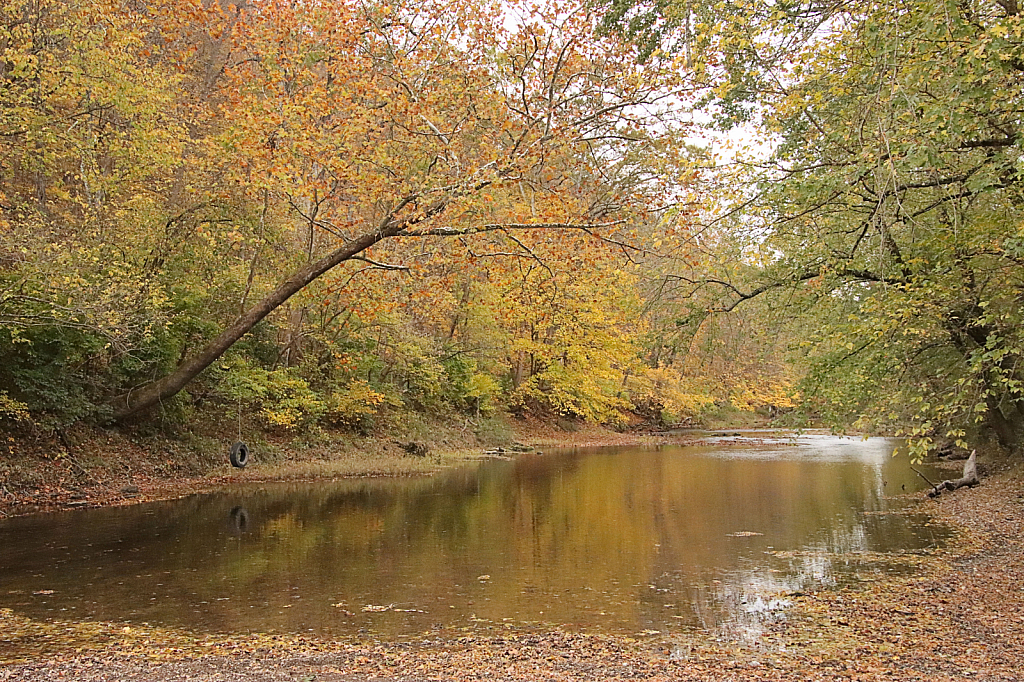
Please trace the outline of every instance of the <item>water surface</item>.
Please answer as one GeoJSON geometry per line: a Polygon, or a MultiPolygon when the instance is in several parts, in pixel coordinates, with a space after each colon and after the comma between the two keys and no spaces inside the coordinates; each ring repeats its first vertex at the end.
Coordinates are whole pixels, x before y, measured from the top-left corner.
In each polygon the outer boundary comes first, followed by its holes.
{"type": "Polygon", "coordinates": [[[907,505],[905,494],[923,486],[904,457],[892,458],[895,441],[809,435],[766,439],[755,434],[696,447],[605,448],[520,457],[462,468],[427,478],[350,480],[241,487],[182,500],[9,519],[0,523],[0,605],[33,617],[131,621],[219,632],[276,631],[347,635],[411,636],[441,627],[563,626],[586,631],[637,632],[703,628],[741,634],[784,606],[786,594],[904,568],[898,557],[937,546],[948,533],[922,516],[898,512],[907,505]]]}

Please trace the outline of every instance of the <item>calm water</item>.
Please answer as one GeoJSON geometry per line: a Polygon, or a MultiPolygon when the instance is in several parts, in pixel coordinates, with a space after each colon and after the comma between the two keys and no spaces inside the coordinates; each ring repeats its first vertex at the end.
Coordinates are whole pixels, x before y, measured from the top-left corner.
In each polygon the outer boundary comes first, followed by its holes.
{"type": "Polygon", "coordinates": [[[86,510],[5,520],[0,525],[0,605],[30,616],[144,622],[218,632],[274,631],[405,636],[439,628],[561,625],[588,631],[635,632],[706,628],[739,636],[785,606],[785,592],[815,589],[900,568],[899,555],[937,546],[947,533],[921,516],[893,513],[908,504],[896,496],[923,486],[904,457],[891,458],[894,441],[805,436],[704,446],[581,450],[569,453],[533,455],[456,470],[432,478],[267,485],[126,508],[86,510]]]}

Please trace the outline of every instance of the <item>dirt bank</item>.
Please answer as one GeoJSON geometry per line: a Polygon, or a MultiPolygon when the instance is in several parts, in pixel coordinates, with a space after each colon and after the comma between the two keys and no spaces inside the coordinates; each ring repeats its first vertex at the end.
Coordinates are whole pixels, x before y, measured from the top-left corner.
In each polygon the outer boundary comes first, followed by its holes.
{"type": "Polygon", "coordinates": [[[1024,642],[1024,480],[1018,469],[986,479],[980,488],[956,491],[937,500],[922,499],[918,508],[960,529],[955,539],[947,548],[916,560],[913,571],[828,591],[788,596],[792,604],[786,617],[743,646],[717,640],[714,633],[693,632],[669,637],[651,633],[632,637],[589,635],[559,631],[538,633],[485,625],[474,631],[439,630],[412,642],[340,641],[261,635],[195,637],[189,633],[114,623],[40,622],[0,610],[0,672],[0,680],[215,680],[386,680],[688,680],[1021,680],[1024,642]]]}
{"type": "Polygon", "coordinates": [[[419,420],[407,418],[380,432],[363,436],[342,432],[321,432],[296,436],[250,433],[246,439],[252,453],[251,464],[243,470],[230,466],[227,453],[240,434],[230,428],[210,428],[204,434],[145,435],[129,430],[96,428],[83,425],[59,434],[25,432],[8,435],[6,444],[0,445],[0,517],[88,506],[112,506],[179,497],[241,482],[330,479],[344,477],[425,475],[483,455],[488,448],[510,447],[514,442],[540,448],[665,442],[667,437],[630,433],[621,433],[596,425],[564,421],[522,420],[500,417],[484,422],[419,420]],[[427,454],[412,455],[402,446],[412,443],[424,446],[427,454]]]}

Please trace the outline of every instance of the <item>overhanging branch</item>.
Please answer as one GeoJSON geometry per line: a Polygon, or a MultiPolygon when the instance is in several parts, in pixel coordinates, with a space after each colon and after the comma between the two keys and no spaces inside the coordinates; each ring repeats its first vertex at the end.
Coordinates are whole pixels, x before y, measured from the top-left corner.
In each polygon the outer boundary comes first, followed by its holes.
{"type": "Polygon", "coordinates": [[[770,291],[829,275],[852,281],[873,282],[896,286],[906,284],[906,279],[889,277],[867,270],[852,268],[829,269],[825,267],[805,270],[792,276],[764,283],[752,289],[744,291],[731,282],[715,278],[690,278],[680,275],[671,275],[672,278],[688,282],[698,288],[709,285],[719,286],[729,291],[734,300],[716,307],[709,308],[709,312],[722,313],[731,312],[744,302],[758,297],[770,291]]]}

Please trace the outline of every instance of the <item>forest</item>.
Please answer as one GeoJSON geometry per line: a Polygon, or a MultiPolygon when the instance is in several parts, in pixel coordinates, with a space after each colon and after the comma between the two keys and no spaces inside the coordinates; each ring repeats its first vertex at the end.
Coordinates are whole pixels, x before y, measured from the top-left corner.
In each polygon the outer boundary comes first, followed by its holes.
{"type": "Polygon", "coordinates": [[[1024,196],[1021,128],[1024,27],[1016,0],[816,1],[546,0],[542,2],[317,0],[7,0],[0,9],[0,418],[4,430],[59,431],[77,423],[177,428],[216,412],[245,414],[267,432],[290,434],[330,428],[368,434],[402,411],[470,421],[496,412],[564,417],[617,426],[678,424],[718,410],[756,410],[796,426],[810,423],[910,438],[917,457],[945,443],[967,448],[991,439],[1013,452],[1024,437],[1024,196]]]}

